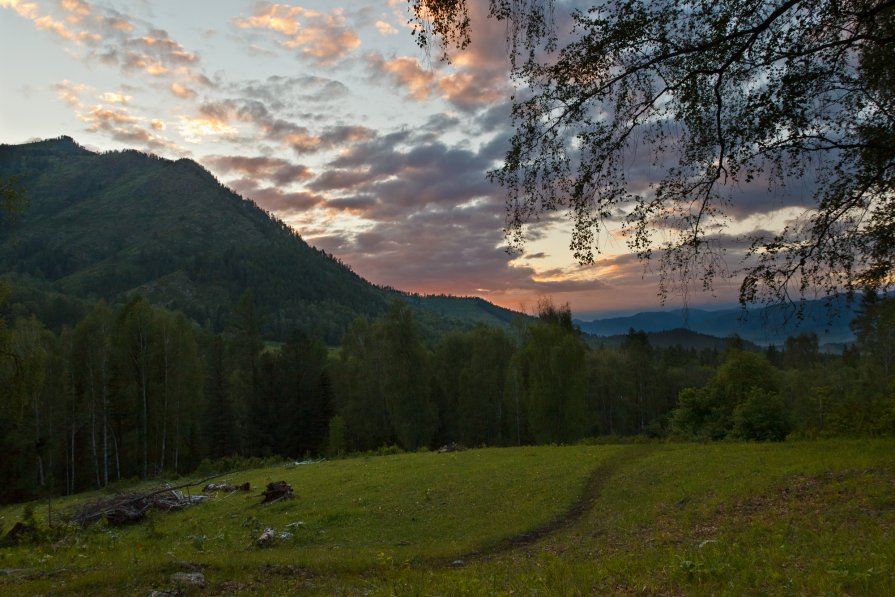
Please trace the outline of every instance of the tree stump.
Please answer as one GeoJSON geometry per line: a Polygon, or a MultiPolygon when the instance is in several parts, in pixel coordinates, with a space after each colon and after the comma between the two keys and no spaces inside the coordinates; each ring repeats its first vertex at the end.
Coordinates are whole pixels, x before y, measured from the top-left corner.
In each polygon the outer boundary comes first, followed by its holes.
{"type": "Polygon", "coordinates": [[[265,490],[262,494],[264,497],[262,503],[267,503],[293,496],[293,490],[291,486],[284,481],[278,481],[276,482],[268,483],[265,490]]]}

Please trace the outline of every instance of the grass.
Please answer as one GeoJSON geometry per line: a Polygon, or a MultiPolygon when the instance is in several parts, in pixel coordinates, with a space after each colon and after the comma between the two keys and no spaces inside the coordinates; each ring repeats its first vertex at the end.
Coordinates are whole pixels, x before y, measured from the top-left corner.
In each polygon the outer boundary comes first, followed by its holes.
{"type": "MultiPolygon", "coordinates": [[[[152,515],[146,523],[118,530],[100,526],[71,534],[56,543],[0,549],[0,568],[21,570],[0,578],[0,594],[138,594],[169,587],[172,572],[196,569],[207,574],[207,594],[366,594],[377,595],[772,594],[895,594],[895,442],[888,440],[832,440],[778,444],[649,445],[550,447],[478,450],[448,454],[413,454],[327,462],[290,468],[276,467],[229,475],[228,479],[261,487],[267,481],[285,479],[296,489],[297,499],[260,507],[256,493],[223,495],[178,513],[152,515]],[[293,533],[268,550],[255,547],[252,541],[267,526],[293,533]]],[[[20,514],[19,507],[0,510],[6,529],[20,514]]]]}

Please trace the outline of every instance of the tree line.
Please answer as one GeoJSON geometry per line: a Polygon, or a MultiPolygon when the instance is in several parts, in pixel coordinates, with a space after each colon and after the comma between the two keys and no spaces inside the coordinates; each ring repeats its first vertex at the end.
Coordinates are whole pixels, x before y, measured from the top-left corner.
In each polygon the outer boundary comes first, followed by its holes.
{"type": "Polygon", "coordinates": [[[692,440],[781,440],[791,436],[895,434],[895,299],[868,299],[854,326],[859,341],[839,355],[822,354],[814,334],[789,338],[783,348],[752,352],[732,338],[724,351],[652,347],[645,333],[630,331],[618,349],[590,345],[572,323],[570,309],[543,303],[537,318],[506,329],[480,326],[425,342],[407,304],[396,301],[379,320],[356,319],[337,348],[298,330],[280,344],[262,340],[263,321],[248,290],[231,310],[224,330],[219,333],[138,297],[113,308],[100,301],[73,327],[50,331],[35,317],[0,322],[0,500],[9,502],[49,493],[70,493],[105,486],[117,480],[193,472],[205,459],[349,454],[393,446],[405,450],[428,449],[455,442],[467,446],[566,443],[602,436],[638,436],[692,440]]]}

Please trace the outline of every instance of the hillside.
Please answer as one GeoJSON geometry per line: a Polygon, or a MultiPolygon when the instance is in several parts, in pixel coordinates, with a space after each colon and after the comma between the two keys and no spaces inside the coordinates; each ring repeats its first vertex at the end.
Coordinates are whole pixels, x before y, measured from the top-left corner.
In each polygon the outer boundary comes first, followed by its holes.
{"type": "MultiPolygon", "coordinates": [[[[101,523],[89,527],[65,526],[23,545],[1,547],[0,594],[146,595],[154,591],[174,591],[178,594],[451,595],[630,595],[886,595],[895,592],[895,509],[891,489],[894,477],[891,440],[827,440],[778,444],[677,444],[525,447],[369,457],[288,466],[282,464],[221,476],[214,481],[251,485],[250,492],[209,491],[205,501],[179,511],[151,510],[143,521],[124,526],[101,523]],[[263,505],[259,494],[267,483],[283,479],[295,489],[295,497],[263,505]],[[202,591],[178,580],[198,572],[205,586],[202,591]],[[261,547],[256,542],[265,529],[273,529],[273,540],[261,547]]],[[[57,499],[51,506],[57,523],[79,506],[110,496],[108,492],[57,499]]],[[[25,517],[22,506],[0,508],[0,519],[6,531],[25,517]]],[[[46,524],[47,502],[33,503],[38,528],[46,524]]],[[[159,483],[126,488],[147,493],[159,483]]],[[[191,495],[202,494],[202,483],[189,489],[191,495]]]]}
{"type": "MultiPolygon", "coordinates": [[[[678,328],[669,330],[645,332],[650,345],[655,348],[663,348],[680,347],[697,350],[711,350],[722,351],[728,347],[730,342],[728,338],[709,335],[682,328],[678,328]]],[[[618,348],[622,346],[628,334],[626,333],[607,336],[586,336],[589,345],[596,347],[618,348]]],[[[759,350],[758,346],[747,340],[741,340],[742,348],[749,350],[759,350]]]]}
{"type": "MultiPolygon", "coordinates": [[[[181,310],[199,323],[221,329],[233,305],[245,290],[251,288],[268,337],[283,338],[296,326],[335,344],[348,324],[359,315],[373,317],[382,313],[393,298],[407,298],[404,294],[372,285],[334,258],[308,245],[291,228],[225,187],[200,165],[188,159],[172,161],[134,151],[94,153],[85,149],[68,136],[28,144],[0,146],[0,176],[16,176],[26,189],[28,205],[14,233],[0,228],[0,272],[14,279],[16,297],[49,323],[67,323],[65,314],[92,300],[121,301],[137,293],[162,306],[181,310]]],[[[480,322],[505,326],[510,313],[478,299],[418,298],[411,300],[430,335],[480,322]]]]}

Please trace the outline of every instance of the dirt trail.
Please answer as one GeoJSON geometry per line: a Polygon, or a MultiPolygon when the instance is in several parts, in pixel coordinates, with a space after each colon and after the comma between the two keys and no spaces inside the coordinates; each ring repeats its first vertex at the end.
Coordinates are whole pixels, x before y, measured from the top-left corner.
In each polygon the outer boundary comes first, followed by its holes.
{"type": "Polygon", "coordinates": [[[629,446],[599,465],[592,471],[581,494],[563,514],[527,532],[505,538],[486,548],[461,554],[447,559],[441,558],[427,561],[429,567],[461,567],[475,561],[487,560],[514,550],[530,546],[548,536],[562,531],[572,526],[593,508],[603,488],[619,468],[643,457],[653,450],[650,446],[629,446]]]}

